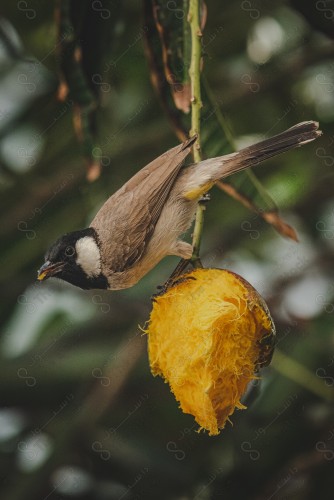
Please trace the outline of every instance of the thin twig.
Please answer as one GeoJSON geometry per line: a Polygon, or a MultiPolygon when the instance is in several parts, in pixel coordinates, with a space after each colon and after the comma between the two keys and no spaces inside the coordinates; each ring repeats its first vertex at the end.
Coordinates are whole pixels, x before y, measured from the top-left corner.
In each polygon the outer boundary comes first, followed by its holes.
{"type": "MultiPolygon", "coordinates": [[[[199,162],[202,158],[201,154],[200,139],[200,120],[202,104],[201,95],[200,69],[201,63],[202,47],[201,43],[202,35],[200,23],[200,0],[190,0],[188,19],[191,31],[191,60],[189,72],[191,84],[191,125],[190,136],[197,134],[197,139],[193,148],[193,157],[195,162],[199,162]]],[[[205,203],[200,201],[197,208],[196,216],[193,235],[193,254],[191,259],[195,267],[201,267],[199,256],[201,239],[203,227],[204,219],[205,203]]]]}

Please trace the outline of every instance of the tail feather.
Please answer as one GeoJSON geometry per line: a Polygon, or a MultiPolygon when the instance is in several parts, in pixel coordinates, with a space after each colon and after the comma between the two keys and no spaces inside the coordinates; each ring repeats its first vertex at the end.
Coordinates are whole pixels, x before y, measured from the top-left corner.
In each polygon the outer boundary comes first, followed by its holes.
{"type": "Polygon", "coordinates": [[[275,156],[291,149],[294,149],[314,140],[323,133],[318,129],[320,123],[313,121],[307,121],[298,124],[277,135],[259,142],[243,149],[238,152],[215,158],[211,158],[200,163],[201,167],[207,165],[209,169],[210,163],[217,164],[217,171],[214,175],[214,180],[228,176],[234,173],[256,165],[269,158],[275,156]]]}
{"type": "Polygon", "coordinates": [[[298,124],[277,135],[259,142],[243,149],[238,152],[219,157],[207,159],[184,170],[184,196],[189,199],[196,199],[209,189],[215,181],[256,165],[269,158],[273,157],[291,149],[294,149],[314,140],[323,133],[318,129],[319,125],[316,121],[307,121],[298,124]]]}
{"type": "Polygon", "coordinates": [[[214,180],[227,176],[258,164],[267,159],[275,156],[287,151],[301,146],[314,140],[323,133],[318,130],[319,124],[314,121],[309,121],[300,123],[277,135],[245,148],[229,157],[222,157],[223,161],[221,174],[218,173],[219,177],[214,180]]]}

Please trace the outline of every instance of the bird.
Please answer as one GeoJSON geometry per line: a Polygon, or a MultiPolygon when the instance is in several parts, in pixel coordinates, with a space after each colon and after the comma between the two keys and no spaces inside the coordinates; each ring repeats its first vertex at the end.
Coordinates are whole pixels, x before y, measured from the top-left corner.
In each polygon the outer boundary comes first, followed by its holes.
{"type": "Polygon", "coordinates": [[[37,278],[40,282],[51,277],[56,277],[82,289],[101,289],[118,290],[132,287],[167,255],[172,255],[187,259],[191,258],[193,251],[192,245],[181,239],[194,220],[198,201],[212,188],[216,181],[258,164],[267,159],[289,150],[311,142],[321,135],[318,122],[305,120],[281,133],[240,150],[220,157],[210,158],[188,166],[184,166],[185,160],[197,139],[196,135],[166,152],[141,169],[105,202],[92,221],[88,228],[71,232],[60,237],[46,252],[44,263],[39,270],[37,278]]]}

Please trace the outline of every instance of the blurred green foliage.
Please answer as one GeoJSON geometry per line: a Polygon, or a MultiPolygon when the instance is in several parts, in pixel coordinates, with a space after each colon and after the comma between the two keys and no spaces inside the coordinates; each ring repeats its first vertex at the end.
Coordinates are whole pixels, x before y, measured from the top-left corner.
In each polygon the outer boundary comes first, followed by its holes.
{"type": "MultiPolygon", "coordinates": [[[[103,165],[100,177],[93,183],[87,183],[85,151],[74,133],[73,122],[76,93],[60,103],[56,98],[59,81],[59,50],[53,3],[3,0],[0,24],[0,90],[1,292],[0,465],[1,469],[0,496],[6,500],[72,499],[176,499],[331,499],[334,456],[333,397],[334,377],[334,280],[333,271],[334,229],[334,65],[331,32],[334,15],[333,1],[311,2],[315,9],[305,9],[302,2],[271,1],[207,2],[207,21],[203,35],[203,71],[210,97],[202,112],[203,138],[210,137],[209,155],[218,154],[227,137],[211,121],[217,112],[238,147],[307,119],[318,119],[325,135],[319,140],[253,169],[287,220],[298,230],[300,244],[285,240],[260,218],[215,188],[207,209],[203,242],[203,261],[208,266],[233,268],[251,282],[265,296],[277,326],[279,352],[246,397],[247,410],[235,413],[232,422],[217,438],[197,433],[192,416],[182,414],[167,385],[151,376],[146,353],[146,340],[138,328],[150,315],[150,297],[166,279],[178,261],[168,257],[133,289],[117,292],[83,292],[59,281],[35,284],[36,273],[48,245],[61,234],[87,226],[101,204],[137,170],[177,142],[173,129],[152,88],[143,45],[145,29],[142,4],[129,2],[72,2],[73,16],[91,8],[91,23],[80,30],[80,43],[89,47],[92,88],[97,95],[94,111],[94,139],[89,152],[103,165]]],[[[186,2],[166,2],[166,8],[176,21],[186,17],[186,2]]],[[[236,178],[236,186],[248,192],[249,177],[236,178]]]]}

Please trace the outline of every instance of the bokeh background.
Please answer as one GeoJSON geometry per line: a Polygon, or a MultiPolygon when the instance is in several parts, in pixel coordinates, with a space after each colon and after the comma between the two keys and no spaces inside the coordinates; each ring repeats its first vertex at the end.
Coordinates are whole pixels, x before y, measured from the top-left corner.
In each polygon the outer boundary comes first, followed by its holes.
{"type": "MultiPolygon", "coordinates": [[[[202,113],[204,155],[219,154],[274,134],[308,118],[318,120],[324,133],[319,140],[254,168],[257,178],[244,174],[234,176],[233,184],[260,208],[256,213],[215,187],[206,214],[202,253],[204,264],[232,269],[248,279],[267,300],[277,327],[278,345],[270,368],[265,368],[246,396],[247,411],[237,411],[218,437],[199,433],[192,417],[181,412],[166,383],[150,374],[145,337],[139,327],[147,321],[155,288],[166,280],[178,261],[169,257],[132,289],[118,292],[82,291],[55,279],[38,285],[34,280],[46,249],[60,234],[86,226],[106,198],[143,165],[179,141],[181,121],[189,129],[189,117],[172,107],[169,85],[160,72],[160,89],[165,99],[163,106],[152,86],[152,54],[160,42],[149,23],[152,5],[159,8],[159,2],[77,1],[59,3],[56,17],[54,2],[3,0],[0,27],[1,302],[0,376],[0,497],[5,500],[74,499],[86,500],[147,499],[201,500],[212,499],[333,499],[334,436],[333,401],[334,378],[334,254],[334,26],[334,1],[208,1],[203,40],[203,88],[206,96],[202,113]],[[62,52],[61,32],[67,8],[84,56],[84,78],[77,65],[80,53],[69,46],[62,52]],[[283,236],[263,219],[263,211],[278,207],[282,218],[298,232],[299,244],[283,236]],[[63,78],[74,85],[67,96],[63,78]],[[151,42],[151,61],[146,49],[151,42]]],[[[167,20],[166,33],[187,18],[187,1],[161,2],[160,10],[167,20]]]]}

